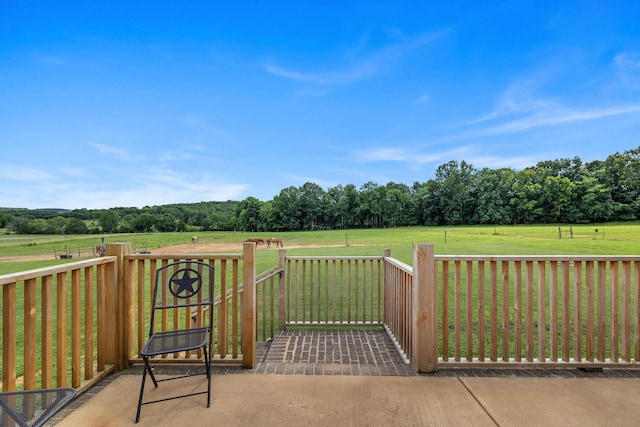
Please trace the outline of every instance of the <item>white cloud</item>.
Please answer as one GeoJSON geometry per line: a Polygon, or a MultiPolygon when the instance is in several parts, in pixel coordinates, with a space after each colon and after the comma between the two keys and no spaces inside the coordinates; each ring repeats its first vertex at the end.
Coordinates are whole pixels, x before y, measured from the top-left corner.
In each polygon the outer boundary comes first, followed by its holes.
{"type": "Polygon", "coordinates": [[[37,59],[40,62],[47,65],[52,65],[60,67],[67,67],[69,66],[68,62],[63,59],[59,57],[55,56],[40,55],[37,59]]]}
{"type": "Polygon", "coordinates": [[[125,162],[131,163],[142,160],[145,157],[133,155],[127,150],[121,148],[99,143],[91,142],[87,142],[87,144],[97,149],[99,155],[105,155],[116,158],[125,162]]]}
{"type": "Polygon", "coordinates": [[[411,164],[417,167],[426,164],[449,160],[453,158],[461,158],[469,154],[473,148],[466,146],[461,146],[457,148],[440,151],[430,150],[426,153],[424,149],[409,147],[411,148],[376,148],[368,150],[361,150],[353,153],[355,159],[364,162],[401,162],[411,164]]]}
{"type": "Polygon", "coordinates": [[[346,84],[370,78],[376,75],[388,67],[402,56],[410,52],[430,43],[444,35],[446,31],[427,33],[415,38],[405,40],[400,43],[389,45],[369,56],[351,62],[339,70],[329,71],[318,71],[306,72],[287,68],[273,64],[265,65],[265,71],[274,75],[298,82],[320,85],[337,85],[346,84]]]}
{"type": "Polygon", "coordinates": [[[415,102],[418,104],[426,104],[429,100],[429,93],[425,92],[425,93],[418,97],[415,102]]]}
{"type": "Polygon", "coordinates": [[[214,176],[198,170],[188,169],[184,172],[168,168],[146,167],[142,165],[137,168],[118,168],[112,165],[102,165],[96,169],[66,168],[58,170],[47,171],[0,164],[0,185],[3,189],[2,205],[9,207],[38,208],[59,208],[74,209],[78,208],[101,209],[122,206],[142,207],[149,205],[160,205],[176,203],[193,203],[201,201],[241,200],[249,188],[248,184],[229,182],[224,177],[214,176]]]}
{"type": "Polygon", "coordinates": [[[292,181],[297,182],[299,186],[303,185],[306,183],[312,183],[316,184],[325,189],[331,188],[339,185],[338,183],[317,178],[311,177],[307,177],[295,175],[285,175],[284,177],[292,181]]]}
{"type": "Polygon", "coordinates": [[[569,109],[557,108],[538,111],[524,117],[504,121],[501,123],[459,134],[455,139],[477,138],[495,135],[515,133],[537,128],[555,126],[576,122],[594,120],[600,119],[608,117],[640,112],[640,104],[634,104],[630,105],[625,105],[592,109],[569,109]]]}
{"type": "Polygon", "coordinates": [[[468,163],[473,165],[477,169],[487,168],[491,169],[510,168],[520,170],[532,166],[541,161],[550,159],[546,154],[540,154],[540,155],[506,157],[492,156],[473,156],[463,159],[468,163]]]}
{"type": "Polygon", "coordinates": [[[531,166],[542,160],[547,159],[546,154],[523,156],[493,156],[484,154],[486,148],[482,146],[465,145],[452,149],[437,151],[431,148],[427,151],[417,148],[381,148],[369,150],[364,150],[354,153],[355,158],[364,162],[393,162],[404,163],[415,169],[419,169],[426,165],[439,165],[450,160],[465,161],[478,169],[487,168],[509,168],[520,169],[531,166]]]}
{"type": "Polygon", "coordinates": [[[36,182],[52,179],[52,173],[42,170],[26,167],[5,164],[0,166],[0,178],[13,181],[36,182]]]}
{"type": "Polygon", "coordinates": [[[622,104],[596,107],[576,108],[563,105],[557,100],[541,98],[535,93],[541,81],[527,80],[517,80],[505,90],[499,99],[496,106],[491,112],[472,120],[459,124],[458,127],[467,127],[471,130],[450,136],[450,140],[454,140],[474,138],[521,132],[538,128],[556,126],[578,122],[596,120],[608,117],[640,112],[640,104],[622,104]]]}
{"type": "Polygon", "coordinates": [[[625,86],[634,90],[640,90],[640,53],[619,53],[614,57],[614,62],[618,76],[625,86]]]}

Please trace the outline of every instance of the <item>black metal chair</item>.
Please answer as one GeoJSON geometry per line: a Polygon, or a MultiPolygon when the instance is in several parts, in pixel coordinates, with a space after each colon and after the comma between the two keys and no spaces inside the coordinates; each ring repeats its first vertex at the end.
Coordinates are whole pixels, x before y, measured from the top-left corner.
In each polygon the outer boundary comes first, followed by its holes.
{"type": "Polygon", "coordinates": [[[214,267],[201,261],[179,261],[164,266],[156,270],[149,338],[140,354],[144,361],[144,368],[135,423],[139,422],[142,405],[207,393],[207,407],[210,407],[211,395],[211,363],[213,336],[214,286],[214,267]],[[148,373],[156,388],[160,382],[184,378],[203,374],[200,372],[194,372],[157,380],[151,366],[152,358],[169,354],[183,352],[187,355],[193,351],[202,351],[207,379],[207,390],[143,402],[146,377],[148,373]],[[160,325],[163,330],[158,330],[160,325]]]}
{"type": "Polygon", "coordinates": [[[0,426],[5,425],[17,425],[23,427],[27,427],[42,426],[71,400],[75,397],[77,391],[73,388],[54,388],[50,389],[45,389],[2,392],[0,392],[0,426]]]}

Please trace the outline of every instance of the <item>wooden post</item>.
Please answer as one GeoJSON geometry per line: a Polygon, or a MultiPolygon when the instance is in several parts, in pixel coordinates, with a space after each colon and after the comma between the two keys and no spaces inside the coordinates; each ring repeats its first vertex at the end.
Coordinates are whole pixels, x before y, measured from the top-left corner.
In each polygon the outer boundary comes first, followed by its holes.
{"type": "Polygon", "coordinates": [[[106,245],[106,256],[117,256],[118,260],[113,277],[107,274],[105,278],[105,306],[106,308],[105,319],[107,327],[105,331],[105,339],[108,344],[104,347],[108,349],[104,362],[115,365],[116,370],[121,370],[128,366],[128,359],[125,349],[125,337],[129,332],[127,330],[128,326],[124,315],[128,312],[126,305],[132,299],[128,294],[135,291],[131,284],[127,282],[125,278],[124,257],[132,252],[132,243],[111,243],[106,245]]]}
{"type": "Polygon", "coordinates": [[[437,305],[437,278],[435,266],[434,249],[433,245],[419,244],[414,246],[413,269],[412,298],[412,354],[411,363],[419,373],[431,373],[437,371],[438,365],[437,305]]]}
{"type": "MultiPolygon", "coordinates": [[[[388,278],[386,260],[383,260],[383,303],[383,323],[388,326],[390,323],[390,315],[394,310],[387,305],[390,304],[395,304],[395,300],[390,295],[391,289],[389,289],[388,284],[392,279],[388,278]]],[[[383,258],[391,257],[391,249],[383,249],[383,258]]]]}
{"type": "MultiPolygon", "coordinates": [[[[136,313],[136,296],[138,286],[142,286],[140,280],[136,283],[135,274],[135,267],[136,261],[122,261],[122,273],[120,274],[124,279],[122,290],[123,294],[122,298],[123,302],[123,353],[125,368],[128,364],[130,359],[138,353],[137,342],[136,313]]],[[[149,271],[150,280],[154,281],[155,275],[155,271],[149,271]]],[[[127,254],[133,253],[132,244],[127,250],[127,254]]],[[[148,301],[139,301],[139,304],[145,305],[148,301]]],[[[145,270],[144,269],[138,273],[143,276],[145,270]]]]}
{"type": "Polygon", "coordinates": [[[278,331],[284,331],[286,327],[286,318],[287,314],[286,299],[286,277],[284,271],[286,264],[286,250],[280,248],[279,252],[278,265],[283,271],[279,274],[278,287],[278,331]]]}
{"type": "Polygon", "coordinates": [[[255,363],[257,334],[256,327],[256,267],[255,263],[256,249],[256,244],[252,242],[245,242],[243,245],[243,282],[242,305],[242,366],[245,368],[253,368],[255,363]]]}

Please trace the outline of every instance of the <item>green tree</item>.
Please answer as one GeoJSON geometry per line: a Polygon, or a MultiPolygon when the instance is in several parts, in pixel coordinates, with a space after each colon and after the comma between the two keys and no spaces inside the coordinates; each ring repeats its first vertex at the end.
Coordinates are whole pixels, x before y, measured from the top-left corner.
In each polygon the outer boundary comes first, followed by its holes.
{"type": "Polygon", "coordinates": [[[415,218],[414,199],[408,186],[404,184],[389,182],[384,188],[384,196],[382,200],[382,215],[384,227],[393,227],[415,225],[417,222],[415,218]]]}
{"type": "Polygon", "coordinates": [[[85,222],[81,219],[73,217],[75,218],[70,218],[65,222],[64,231],[65,234],[88,234],[89,230],[85,222]]]}
{"type": "Polygon", "coordinates": [[[248,197],[239,204],[236,209],[236,224],[237,229],[249,232],[256,232],[260,230],[261,214],[260,212],[262,203],[261,201],[254,197],[248,197]]]}
{"type": "Polygon", "coordinates": [[[514,223],[530,224],[535,223],[540,221],[544,212],[542,207],[540,206],[540,202],[542,187],[540,183],[535,182],[535,175],[533,170],[529,169],[525,169],[516,174],[516,179],[513,186],[513,196],[510,202],[513,212],[514,223]]]}
{"type": "Polygon", "coordinates": [[[292,186],[290,186],[280,191],[278,195],[273,198],[272,205],[272,221],[274,231],[294,231],[303,229],[300,220],[300,194],[298,189],[292,186]]]}
{"type": "Polygon", "coordinates": [[[303,229],[307,230],[311,230],[315,229],[317,225],[324,226],[325,210],[326,200],[325,202],[326,192],[318,185],[313,183],[307,182],[299,189],[300,198],[299,201],[300,205],[299,207],[300,219],[303,229]]]}
{"type": "Polygon", "coordinates": [[[464,161],[459,163],[456,161],[451,161],[437,168],[436,173],[436,180],[441,184],[440,188],[441,192],[438,199],[440,208],[445,224],[450,225],[464,224],[467,219],[471,217],[474,207],[470,193],[473,183],[472,184],[474,169],[472,165],[464,161]]]}
{"type": "Polygon", "coordinates": [[[384,196],[384,189],[378,186],[378,184],[370,181],[361,186],[360,191],[359,203],[356,208],[356,212],[362,225],[365,227],[369,227],[378,228],[382,227],[383,202],[384,196]]]}
{"type": "Polygon", "coordinates": [[[542,209],[544,222],[549,223],[570,222],[569,218],[567,214],[570,210],[574,191],[574,184],[568,178],[557,175],[546,177],[541,187],[540,200],[540,205],[542,209]]]}
{"type": "Polygon", "coordinates": [[[133,232],[149,232],[153,231],[155,226],[156,220],[155,216],[149,213],[143,213],[133,221],[133,232]]]}
{"type": "Polygon", "coordinates": [[[8,227],[13,223],[14,219],[13,215],[8,214],[4,214],[0,213],[0,228],[4,228],[8,227]]]}
{"type": "Polygon", "coordinates": [[[107,233],[113,233],[117,231],[120,220],[118,213],[114,210],[104,210],[98,214],[98,222],[101,228],[102,232],[107,233]]]}
{"type": "Polygon", "coordinates": [[[469,220],[474,224],[508,224],[512,222],[511,208],[509,201],[511,200],[513,184],[515,180],[516,173],[513,169],[504,168],[495,170],[484,168],[476,173],[474,182],[475,184],[471,190],[470,195],[475,202],[475,208],[469,220]]]}
{"type": "Polygon", "coordinates": [[[177,220],[170,214],[166,213],[158,217],[157,217],[154,225],[156,231],[161,232],[172,232],[177,230],[177,220]]]}

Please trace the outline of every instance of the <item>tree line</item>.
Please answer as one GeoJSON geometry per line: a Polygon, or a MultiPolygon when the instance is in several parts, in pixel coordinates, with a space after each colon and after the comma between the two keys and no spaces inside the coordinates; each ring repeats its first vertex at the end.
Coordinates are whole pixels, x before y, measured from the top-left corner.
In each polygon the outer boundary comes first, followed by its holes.
{"type": "Polygon", "coordinates": [[[584,164],[579,158],[544,161],[520,171],[511,168],[477,169],[465,161],[450,161],[437,167],[434,178],[410,185],[390,182],[383,186],[371,181],[358,188],[352,184],[335,186],[325,190],[317,184],[308,182],[299,187],[291,186],[283,189],[271,200],[265,202],[251,196],[241,201],[209,202],[95,210],[79,209],[73,210],[0,208],[0,227],[21,234],[63,234],[233,230],[248,232],[397,227],[401,226],[484,225],[562,223],[600,223],[612,221],[631,221],[640,219],[640,147],[584,164]]]}

